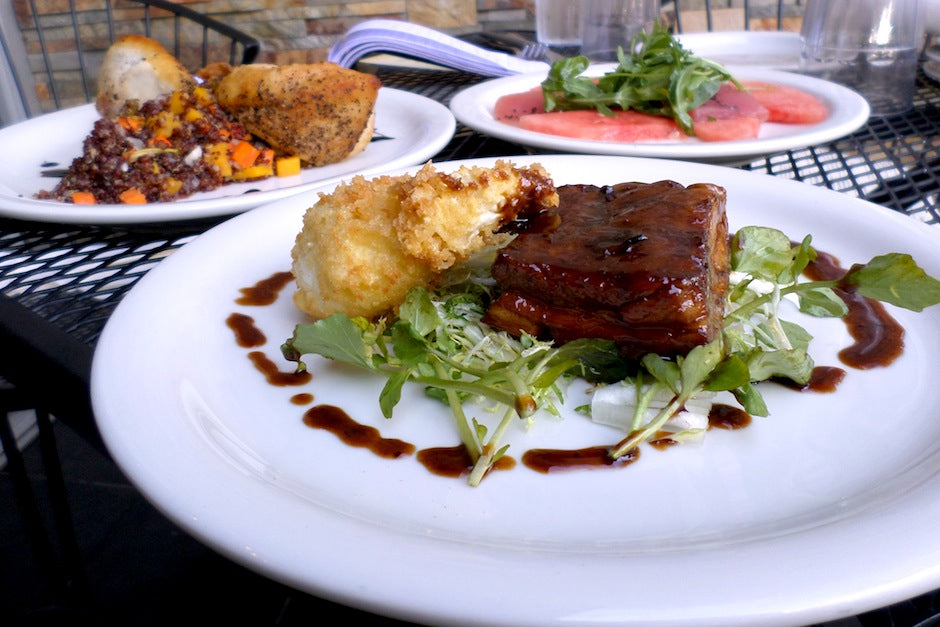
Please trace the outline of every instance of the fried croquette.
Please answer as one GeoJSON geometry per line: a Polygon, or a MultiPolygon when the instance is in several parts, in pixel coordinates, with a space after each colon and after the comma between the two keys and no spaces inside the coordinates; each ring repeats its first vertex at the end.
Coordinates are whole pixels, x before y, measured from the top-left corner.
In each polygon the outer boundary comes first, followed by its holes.
{"type": "Polygon", "coordinates": [[[499,227],[514,219],[522,207],[524,214],[533,203],[540,208],[557,206],[558,198],[553,185],[544,169],[538,164],[520,170],[508,162],[497,161],[493,168],[462,166],[452,173],[439,173],[428,165],[421,169],[414,177],[403,182],[404,193],[401,211],[394,222],[398,237],[406,252],[430,265],[433,270],[441,271],[467,259],[471,254],[508,240],[508,235],[496,233],[499,227]]]}
{"type": "Polygon", "coordinates": [[[359,176],[337,186],[331,194],[321,194],[317,202],[307,210],[292,250],[292,268],[297,285],[293,300],[299,309],[316,319],[340,312],[372,319],[395,311],[413,286],[432,286],[445,270],[509,236],[497,233],[500,228],[518,216],[538,213],[541,209],[558,205],[558,197],[552,182],[540,164],[521,168],[499,160],[493,168],[463,167],[451,174],[437,172],[429,162],[416,175],[382,176],[371,179],[359,176]]]}

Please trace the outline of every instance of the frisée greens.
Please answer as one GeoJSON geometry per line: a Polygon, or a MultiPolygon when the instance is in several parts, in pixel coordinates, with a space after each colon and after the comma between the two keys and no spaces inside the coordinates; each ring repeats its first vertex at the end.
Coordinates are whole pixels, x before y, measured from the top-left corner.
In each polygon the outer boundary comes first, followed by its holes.
{"type": "MultiPolygon", "coordinates": [[[[460,438],[474,463],[467,481],[475,487],[509,447],[502,439],[514,420],[533,421],[539,411],[559,414],[567,382],[578,376],[598,386],[613,384],[631,386],[636,392],[622,409],[630,418],[626,436],[608,452],[615,460],[657,435],[668,422],[714,392],[729,391],[749,415],[770,415],[757,384],[770,379],[786,379],[805,386],[815,366],[808,350],[811,337],[802,327],[781,317],[781,305],[791,299],[800,312],[819,317],[841,317],[848,309],[833,288],[852,290],[867,297],[918,312],[940,301],[940,281],[928,276],[908,254],[890,253],[849,269],[843,278],[833,281],[801,281],[802,271],[817,257],[809,236],[795,246],[780,230],[764,227],[744,227],[735,234],[732,244],[732,284],[728,293],[722,333],[713,341],[676,358],[647,354],[637,364],[624,361],[611,340],[581,339],[557,346],[526,335],[516,339],[481,322],[495,287],[487,264],[466,264],[452,271],[443,287],[431,291],[421,286],[411,290],[396,319],[365,320],[338,313],[316,322],[299,324],[281,349],[284,356],[304,369],[303,355],[314,354],[351,364],[386,378],[378,403],[384,417],[391,418],[405,384],[417,384],[451,409],[460,438]],[[486,424],[480,415],[467,416],[468,407],[497,415],[495,423],[486,424]]],[[[673,436],[678,442],[697,430],[693,427],[673,436]]]]}

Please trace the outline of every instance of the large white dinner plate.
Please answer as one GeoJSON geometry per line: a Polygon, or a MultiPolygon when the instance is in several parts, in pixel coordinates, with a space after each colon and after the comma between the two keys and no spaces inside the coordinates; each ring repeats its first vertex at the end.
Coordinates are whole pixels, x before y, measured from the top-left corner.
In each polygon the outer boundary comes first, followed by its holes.
{"type": "MultiPolygon", "coordinates": [[[[256,349],[290,372],[278,349],[301,319],[286,288],[271,307],[237,305],[241,290],[290,267],[290,250],[313,194],[303,194],[235,217],[192,241],[147,274],[120,303],[98,341],[92,372],[93,407],[101,433],[118,464],[160,510],[192,535],[249,568],[311,593],[396,618],[439,624],[796,625],[862,612],[940,587],[940,391],[935,380],[940,361],[940,306],[918,314],[890,309],[906,330],[906,351],[891,367],[850,372],[833,394],[801,393],[768,384],[762,389],[772,413],[740,431],[710,431],[703,443],[663,450],[644,448],[638,461],[624,468],[539,474],[522,465],[489,475],[478,488],[430,473],[412,456],[386,460],[301,423],[305,407],[291,401],[298,392],[311,393],[316,404],[337,405],[362,423],[421,448],[459,443],[448,409],[408,387],[393,419],[382,419],[377,400],[383,381],[311,358],[312,382],[300,388],[270,386],[247,356],[256,349]],[[258,349],[240,348],[225,321],[232,312],[251,316],[268,341],[258,349]]],[[[731,168],[666,160],[558,155],[515,158],[516,163],[543,162],[558,184],[673,179],[685,184],[706,181],[727,187],[730,226],[776,225],[796,240],[811,232],[816,245],[849,265],[889,251],[908,252],[931,274],[940,277],[940,236],[920,222],[836,192],[731,168]]],[[[570,448],[613,443],[620,435],[573,412],[587,397],[574,385],[563,419],[540,418],[526,435],[517,424],[507,435],[513,458],[534,447],[570,448]]],[[[841,320],[803,321],[816,336],[811,351],[821,365],[840,365],[835,352],[850,341],[841,320]]]]}
{"type": "Polygon", "coordinates": [[[782,70],[796,70],[800,68],[801,42],[799,33],[787,31],[717,31],[679,34],[676,38],[684,48],[698,56],[729,66],[744,66],[782,70]]]}
{"type": "MultiPolygon", "coordinates": [[[[453,97],[450,107],[458,121],[480,132],[520,144],[542,149],[578,153],[663,158],[703,161],[741,161],[773,153],[830,141],[855,131],[868,120],[870,109],[866,100],[853,90],[824,80],[783,71],[742,67],[728,67],[739,80],[761,80],[802,89],[821,99],[829,107],[830,115],[824,122],[812,125],[763,123],[758,137],[750,140],[715,142],[704,142],[691,138],[675,141],[655,141],[624,143],[577,139],[531,131],[496,120],[493,115],[494,106],[499,96],[524,91],[536,86],[546,77],[542,74],[527,74],[493,79],[467,88],[453,97]]],[[[591,67],[589,72],[599,74],[614,67],[611,63],[591,67]]]]}
{"type": "Polygon", "coordinates": [[[365,173],[422,163],[439,152],[453,136],[456,122],[450,112],[444,105],[419,95],[386,87],[380,89],[376,105],[376,127],[373,141],[360,154],[338,163],[320,167],[306,168],[296,176],[226,185],[208,192],[201,192],[175,202],[138,205],[79,205],[34,199],[36,192],[54,187],[59,179],[42,176],[44,170],[66,168],[82,151],[82,144],[98,116],[93,105],[85,105],[44,115],[0,130],[0,144],[9,148],[0,154],[0,217],[63,223],[96,224],[121,224],[189,220],[235,214],[355,173],[365,173]]]}

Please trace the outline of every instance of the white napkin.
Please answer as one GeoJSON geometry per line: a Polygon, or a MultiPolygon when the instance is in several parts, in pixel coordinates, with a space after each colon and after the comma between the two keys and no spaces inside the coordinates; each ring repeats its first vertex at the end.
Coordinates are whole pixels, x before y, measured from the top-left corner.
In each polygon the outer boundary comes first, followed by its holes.
{"type": "Polygon", "coordinates": [[[351,67],[364,55],[379,52],[397,53],[456,69],[488,76],[505,76],[531,72],[545,72],[550,68],[546,62],[525,60],[514,56],[485,49],[463,41],[454,37],[421,25],[396,20],[376,19],[362,22],[349,29],[344,37],[331,48],[328,60],[343,67],[351,67]]]}

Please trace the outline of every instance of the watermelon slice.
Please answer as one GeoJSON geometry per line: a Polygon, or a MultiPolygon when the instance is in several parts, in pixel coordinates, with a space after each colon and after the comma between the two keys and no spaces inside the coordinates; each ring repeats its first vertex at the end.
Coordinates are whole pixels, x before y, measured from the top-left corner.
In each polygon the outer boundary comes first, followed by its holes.
{"type": "Polygon", "coordinates": [[[705,119],[695,121],[693,129],[695,136],[702,141],[710,142],[721,141],[734,141],[757,138],[761,127],[761,120],[755,117],[741,117],[718,119],[705,119]]]}
{"type": "Polygon", "coordinates": [[[634,111],[615,111],[613,115],[607,116],[593,110],[572,110],[524,115],[519,118],[519,125],[526,130],[543,133],[581,139],[612,142],[628,142],[683,139],[685,135],[672,119],[634,111]]]}
{"type": "Polygon", "coordinates": [[[544,100],[541,85],[530,90],[523,92],[504,95],[496,100],[493,114],[495,119],[506,122],[517,122],[522,115],[544,112],[544,100]]]}
{"type": "Polygon", "coordinates": [[[769,111],[768,122],[774,122],[792,124],[815,124],[823,121],[830,115],[827,106],[814,96],[797,88],[758,81],[742,81],[742,85],[752,95],[769,111]]]}

